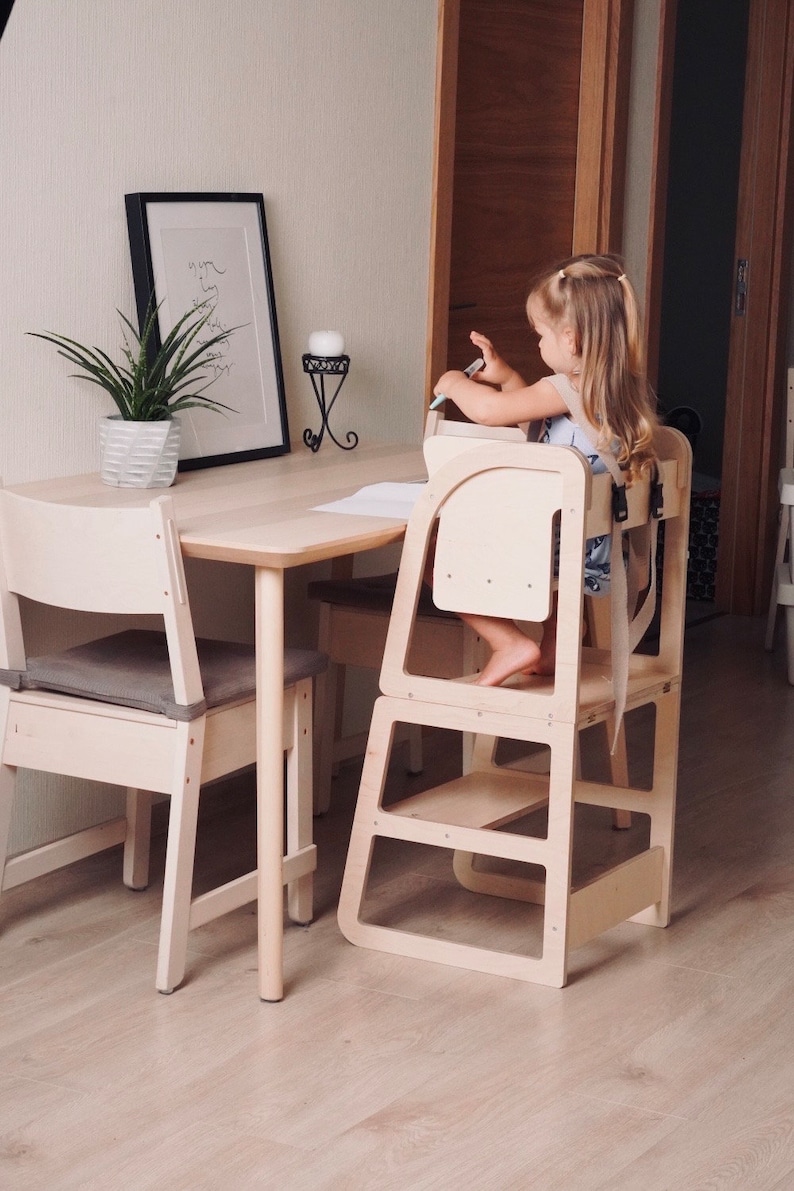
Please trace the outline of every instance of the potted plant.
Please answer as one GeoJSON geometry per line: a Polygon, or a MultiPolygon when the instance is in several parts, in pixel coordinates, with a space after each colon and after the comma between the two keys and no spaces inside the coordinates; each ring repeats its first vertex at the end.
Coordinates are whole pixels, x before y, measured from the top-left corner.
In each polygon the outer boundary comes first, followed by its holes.
{"type": "Polygon", "coordinates": [[[158,347],[154,338],[159,308],[151,301],[140,335],[128,318],[118,311],[123,325],[123,363],[115,363],[99,347],[88,348],[70,338],[51,332],[27,332],[55,344],[60,354],[83,371],[70,374],[90,381],[109,393],[119,413],[100,419],[101,479],[110,485],[130,487],[162,487],[174,483],[179,455],[180,423],[173,415],[194,407],[223,412],[231,408],[205,395],[214,378],[206,372],[236,327],[202,338],[215,307],[207,303],[189,310],[179,319],[158,347]]]}

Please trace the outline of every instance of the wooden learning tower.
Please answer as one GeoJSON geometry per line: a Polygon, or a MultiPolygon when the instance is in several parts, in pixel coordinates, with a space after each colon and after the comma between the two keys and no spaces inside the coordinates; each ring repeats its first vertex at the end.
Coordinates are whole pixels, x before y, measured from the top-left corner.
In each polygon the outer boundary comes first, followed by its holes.
{"type": "Polygon", "coordinates": [[[691,452],[680,432],[660,427],[657,440],[658,476],[623,489],[626,506],[617,513],[611,475],[593,475],[584,457],[572,448],[482,439],[449,423],[424,443],[430,479],[408,525],[373,716],[338,911],[340,928],[349,941],[365,947],[559,987],[567,983],[570,952],[626,919],[662,927],[669,923],[684,622],[691,452]],[[447,680],[408,671],[412,632],[429,549],[434,549],[433,598],[442,609],[540,624],[557,608],[556,662],[553,677],[517,676],[498,688],[475,685],[476,673],[447,680]],[[409,912],[371,910],[367,892],[377,872],[376,843],[384,838],[450,850],[456,881],[471,893],[516,899],[525,904],[532,954],[514,952],[466,932],[459,939],[460,911],[441,916],[425,934],[411,927],[409,912]],[[396,725],[417,725],[472,734],[471,763],[460,777],[403,799],[388,801],[387,781],[396,725]],[[612,644],[605,650],[584,643],[584,541],[602,534],[615,534],[627,561],[628,585],[613,580],[611,596],[597,602],[625,605],[611,616],[612,644]],[[631,856],[601,859],[583,881],[573,879],[574,836],[589,827],[579,803],[647,817],[651,827],[631,856]],[[629,784],[621,714],[652,704],[652,760],[650,780],[641,787],[629,784]],[[615,741],[609,780],[583,780],[580,762],[580,733],[595,724],[605,724],[615,741]],[[663,573],[651,633],[638,653],[628,625],[645,587],[656,582],[657,527],[663,525],[663,573]],[[638,591],[631,578],[638,537],[648,544],[638,591]],[[507,748],[530,754],[530,759],[499,759],[507,748]]]}

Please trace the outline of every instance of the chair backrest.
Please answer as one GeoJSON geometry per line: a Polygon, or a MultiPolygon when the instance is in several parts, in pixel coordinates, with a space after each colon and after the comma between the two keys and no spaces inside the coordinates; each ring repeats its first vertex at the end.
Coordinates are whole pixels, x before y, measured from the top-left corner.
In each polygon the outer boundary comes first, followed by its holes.
{"type": "Polygon", "coordinates": [[[555,524],[562,502],[564,476],[560,470],[544,471],[515,468],[490,470],[450,491],[440,510],[434,562],[433,598],[438,607],[452,611],[543,623],[551,613],[554,581],[555,524]]]}
{"type": "Polygon", "coordinates": [[[87,612],[132,615],[154,614],[162,616],[168,642],[176,702],[190,704],[202,699],[201,681],[172,498],[162,495],[143,508],[95,507],[47,503],[0,489],[0,666],[5,669],[24,669],[26,658],[18,600],[22,596],[48,606],[87,612]]]}
{"type": "MultiPolygon", "coordinates": [[[[559,483],[549,482],[548,473],[513,473],[510,477],[492,472],[475,486],[466,485],[451,495],[444,503],[436,545],[433,585],[433,602],[443,610],[502,616],[539,622],[547,619],[551,608],[552,572],[544,568],[552,541],[554,513],[560,508],[559,483]],[[489,519],[489,532],[484,536],[476,567],[466,555],[477,517],[484,514],[489,519]],[[509,557],[534,560],[532,582],[524,567],[511,568],[504,564],[509,557]],[[528,549],[517,552],[510,547],[520,540],[528,549]],[[527,518],[527,508],[533,509],[536,515],[527,518]]],[[[517,427],[491,427],[443,418],[441,410],[428,412],[423,450],[428,473],[431,477],[449,461],[474,448],[494,442],[514,442],[526,444],[526,433],[517,427]]]]}
{"type": "MultiPolygon", "coordinates": [[[[575,703],[583,603],[584,531],[592,476],[587,462],[575,449],[509,441],[481,441],[474,446],[470,445],[434,471],[411,516],[405,541],[381,675],[383,694],[462,704],[470,704],[475,688],[409,673],[408,664],[413,616],[430,543],[435,539],[434,600],[453,611],[477,613],[527,621],[542,621],[549,616],[556,566],[560,569],[559,620],[574,626],[567,638],[558,637],[559,682],[555,680],[558,695],[567,688],[567,705],[575,703]]],[[[507,707],[521,693],[511,688],[476,688],[480,699],[507,707]]]]}
{"type": "Polygon", "coordinates": [[[428,411],[424,431],[424,447],[426,462],[431,466],[428,456],[428,449],[431,453],[430,458],[434,466],[438,466],[448,458],[469,446],[477,445],[479,441],[510,441],[527,442],[526,427],[512,426],[486,426],[470,422],[446,419],[442,409],[428,411]]]}

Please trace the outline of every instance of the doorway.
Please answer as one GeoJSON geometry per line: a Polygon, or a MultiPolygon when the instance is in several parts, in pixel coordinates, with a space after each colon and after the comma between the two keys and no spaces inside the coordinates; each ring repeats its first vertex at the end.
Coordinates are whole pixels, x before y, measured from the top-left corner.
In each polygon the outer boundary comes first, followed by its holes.
{"type": "Polygon", "coordinates": [[[749,0],[736,0],[728,6],[721,0],[687,0],[677,8],[660,326],[657,394],[664,414],[681,409],[678,425],[689,434],[693,446],[696,489],[720,489],[731,317],[736,280],[734,252],[741,156],[749,0]]]}

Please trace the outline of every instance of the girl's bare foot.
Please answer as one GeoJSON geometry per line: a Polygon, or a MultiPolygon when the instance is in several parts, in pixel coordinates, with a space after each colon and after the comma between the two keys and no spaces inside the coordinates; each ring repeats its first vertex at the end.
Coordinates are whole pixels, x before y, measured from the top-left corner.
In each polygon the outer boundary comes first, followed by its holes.
{"type": "Polygon", "coordinates": [[[511,641],[494,650],[486,665],[475,681],[477,685],[490,686],[498,686],[512,676],[519,673],[530,674],[540,672],[538,668],[542,659],[541,648],[532,639],[519,632],[511,641]]]}

